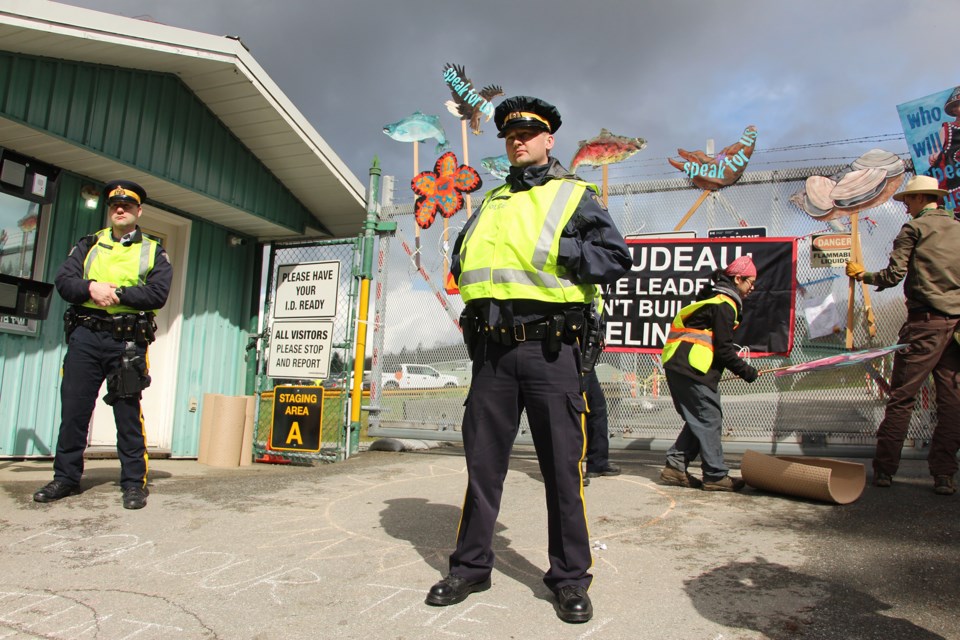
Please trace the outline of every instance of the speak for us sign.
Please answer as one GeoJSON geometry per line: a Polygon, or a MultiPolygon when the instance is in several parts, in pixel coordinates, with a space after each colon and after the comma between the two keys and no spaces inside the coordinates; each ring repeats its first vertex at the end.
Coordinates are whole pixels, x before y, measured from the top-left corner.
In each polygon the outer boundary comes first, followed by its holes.
{"type": "Polygon", "coordinates": [[[699,292],[709,285],[711,273],[726,266],[741,255],[750,255],[757,267],[758,273],[754,291],[744,301],[741,323],[734,335],[735,344],[749,348],[752,355],[787,354],[792,348],[794,329],[794,312],[797,250],[795,238],[732,238],[728,239],[640,239],[627,241],[634,264],[626,275],[605,289],[606,350],[616,352],[658,353],[662,350],[673,318],[682,307],[695,301],[699,292]]]}

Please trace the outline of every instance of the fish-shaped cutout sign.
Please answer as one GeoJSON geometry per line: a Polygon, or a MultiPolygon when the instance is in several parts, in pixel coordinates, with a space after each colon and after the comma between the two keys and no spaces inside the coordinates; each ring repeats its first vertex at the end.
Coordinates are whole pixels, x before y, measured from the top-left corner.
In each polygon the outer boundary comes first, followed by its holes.
{"type": "Polygon", "coordinates": [[[411,188],[418,196],[414,207],[416,224],[421,228],[426,229],[432,225],[438,212],[445,218],[449,218],[464,207],[464,193],[470,193],[479,189],[482,185],[481,178],[475,169],[466,165],[459,165],[456,155],[452,152],[447,152],[438,158],[433,172],[425,171],[414,177],[411,182],[411,188]]]}
{"type": "Polygon", "coordinates": [[[642,138],[634,138],[616,135],[602,127],[600,134],[592,139],[579,142],[577,151],[570,164],[570,172],[575,171],[577,167],[583,164],[594,166],[599,166],[611,164],[623,161],[647,147],[647,142],[642,138]]]}
{"type": "Polygon", "coordinates": [[[757,130],[755,126],[749,125],[739,140],[723,149],[715,156],[711,156],[700,150],[691,152],[683,149],[677,149],[682,160],[668,159],[671,166],[686,173],[697,187],[706,190],[716,190],[734,183],[741,177],[754,150],[757,137],[757,130]]]}
{"type": "Polygon", "coordinates": [[[481,166],[496,178],[503,180],[509,175],[511,165],[506,154],[500,154],[502,155],[486,157],[481,159],[481,166]]]}
{"type": "Polygon", "coordinates": [[[437,141],[436,153],[441,154],[449,148],[444,130],[440,122],[439,116],[429,115],[417,111],[400,121],[383,126],[383,132],[395,140],[405,142],[421,142],[434,137],[437,141]]]}

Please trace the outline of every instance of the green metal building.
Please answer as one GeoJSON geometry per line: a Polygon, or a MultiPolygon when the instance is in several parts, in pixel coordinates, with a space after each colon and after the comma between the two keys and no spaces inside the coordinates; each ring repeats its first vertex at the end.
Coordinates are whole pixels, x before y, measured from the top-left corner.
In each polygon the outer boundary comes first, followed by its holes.
{"type": "MultiPolygon", "coordinates": [[[[149,450],[179,457],[197,456],[203,394],[251,394],[254,362],[246,348],[257,325],[263,243],[282,239],[348,237],[360,233],[365,215],[363,186],[253,59],[240,41],[53,3],[0,0],[0,272],[51,283],[59,265],[78,238],[107,226],[104,204],[98,196],[105,181],[121,177],[141,183],[148,194],[140,227],[163,240],[176,272],[170,299],[158,317],[159,337],[149,351],[153,384],[143,395],[149,450]]],[[[67,306],[55,293],[47,320],[0,317],[0,457],[51,456],[55,448],[60,417],[60,370],[65,351],[61,318],[67,306]]],[[[91,446],[113,447],[116,433],[108,406],[98,403],[91,430],[91,446]]]]}

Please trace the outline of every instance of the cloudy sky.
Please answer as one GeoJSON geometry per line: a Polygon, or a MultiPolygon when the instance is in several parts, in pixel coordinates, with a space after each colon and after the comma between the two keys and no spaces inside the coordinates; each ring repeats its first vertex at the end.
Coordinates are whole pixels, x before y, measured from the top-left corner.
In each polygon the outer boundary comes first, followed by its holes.
{"type": "MultiPolygon", "coordinates": [[[[418,110],[439,116],[460,157],[460,123],[442,107],[450,95],[440,72],[445,62],[461,63],[475,85],[500,84],[508,95],[533,94],[556,104],[564,118],[554,154],[567,165],[579,141],[597,135],[603,126],[617,134],[647,138],[649,147],[624,166],[636,177],[677,176],[664,160],[679,148],[698,149],[714,138],[718,150],[737,139],[746,125],[755,124],[760,133],[751,169],[787,158],[838,161],[834,147],[794,148],[821,142],[901,133],[895,105],[960,83],[955,67],[955,41],[949,26],[960,22],[960,3],[955,0],[806,0],[790,2],[771,0],[596,0],[592,2],[492,0],[473,2],[443,0],[67,0],[69,4],[214,34],[239,36],[255,58],[365,185],[372,157],[379,156],[385,173],[398,176],[398,201],[413,199],[406,185],[413,172],[412,145],[388,139],[381,128],[418,110]]],[[[470,136],[469,161],[478,168],[482,157],[504,153],[491,120],[482,136],[470,136]]],[[[905,154],[904,141],[865,142],[865,149],[878,146],[905,154]]],[[[420,170],[432,168],[433,144],[421,145],[420,170]]],[[[854,159],[860,152],[847,146],[842,149],[854,159]]]]}
{"type": "MultiPolygon", "coordinates": [[[[680,176],[666,161],[678,148],[702,150],[711,138],[717,150],[737,140],[748,124],[760,131],[750,170],[785,168],[792,165],[846,165],[868,149],[879,147],[907,157],[896,105],[960,84],[952,25],[960,24],[960,3],[956,0],[719,0],[594,0],[590,2],[519,0],[161,0],[67,0],[68,4],[218,35],[239,36],[260,64],[364,185],[373,156],[379,156],[385,174],[396,176],[395,202],[412,202],[409,181],[413,174],[412,145],[387,138],[381,128],[418,110],[439,116],[461,162],[460,121],[445,111],[444,102],[452,98],[441,71],[447,61],[462,65],[474,85],[500,84],[508,95],[535,95],[555,104],[564,118],[553,154],[568,165],[580,141],[596,136],[602,127],[620,135],[646,138],[649,147],[630,160],[610,168],[611,183],[680,176]]],[[[452,321],[427,322],[392,305],[385,322],[403,330],[387,332],[387,350],[459,341],[452,321]]],[[[407,286],[405,302],[433,309],[432,295],[398,247],[391,256],[391,286],[407,286]]],[[[481,136],[469,136],[470,163],[480,170],[480,159],[505,152],[491,120],[481,136]]],[[[433,169],[434,144],[420,145],[419,170],[433,169]]],[[[431,245],[423,255],[439,267],[441,248],[431,245]]],[[[579,169],[585,179],[601,182],[598,169],[579,169]]],[[[500,182],[481,170],[485,190],[500,182]]]]}

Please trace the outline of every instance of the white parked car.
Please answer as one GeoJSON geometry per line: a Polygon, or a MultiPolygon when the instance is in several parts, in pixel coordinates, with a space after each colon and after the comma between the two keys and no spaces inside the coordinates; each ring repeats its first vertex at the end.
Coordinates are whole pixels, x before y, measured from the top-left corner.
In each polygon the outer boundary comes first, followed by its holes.
{"type": "Polygon", "coordinates": [[[458,378],[452,375],[442,374],[432,367],[426,365],[410,364],[402,364],[394,366],[391,371],[383,371],[381,384],[383,389],[414,389],[456,387],[459,383],[458,378]]]}

